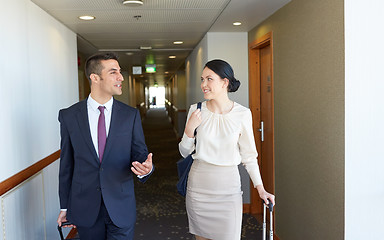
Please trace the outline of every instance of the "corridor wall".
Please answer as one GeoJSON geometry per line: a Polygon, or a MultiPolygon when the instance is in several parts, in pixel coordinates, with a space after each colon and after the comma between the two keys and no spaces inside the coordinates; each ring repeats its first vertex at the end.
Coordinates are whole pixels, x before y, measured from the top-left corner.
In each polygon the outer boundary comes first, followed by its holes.
{"type": "Polygon", "coordinates": [[[201,91],[200,84],[200,80],[202,71],[204,66],[208,59],[208,35],[205,35],[204,37],[194,49],[190,55],[187,58],[185,62],[186,68],[186,109],[188,114],[190,105],[199,101],[203,101],[203,95],[201,91]]]}
{"type": "Polygon", "coordinates": [[[171,111],[168,111],[168,115],[170,116],[174,129],[178,138],[182,139],[181,138],[184,132],[187,111],[186,108],[186,79],[185,68],[184,63],[175,73],[174,75],[166,85],[166,88],[169,93],[172,93],[171,96],[165,96],[170,103],[172,107],[171,111]]]}
{"type": "Polygon", "coordinates": [[[249,44],[269,32],[273,33],[275,128],[275,185],[277,205],[275,209],[276,219],[276,234],[283,240],[309,239],[313,240],[334,239],[343,239],[344,231],[344,121],[345,117],[344,100],[344,61],[343,0],[327,0],[319,1],[293,0],[249,32],[249,44]]]}
{"type": "MultiPolygon", "coordinates": [[[[0,118],[0,130],[1,134],[0,143],[0,178],[1,182],[60,149],[59,124],[57,118],[59,109],[69,106],[78,100],[78,81],[76,48],[76,35],[29,0],[18,0],[14,1],[0,0],[0,49],[2,53],[0,59],[0,100],[2,107],[0,118]]],[[[59,210],[59,206],[57,186],[58,176],[58,160],[16,188],[1,196],[1,202],[2,226],[0,239],[57,239],[56,221],[59,210]]]]}
{"type": "Polygon", "coordinates": [[[384,16],[382,12],[384,5],[384,1],[368,0],[363,2],[350,0],[345,0],[344,4],[345,20],[345,229],[345,239],[357,240],[362,239],[383,239],[384,213],[384,176],[383,172],[384,166],[383,144],[384,140],[384,93],[383,61],[384,49],[384,31],[382,25],[384,21],[384,16]],[[369,36],[369,40],[363,40],[365,36],[369,36]]]}

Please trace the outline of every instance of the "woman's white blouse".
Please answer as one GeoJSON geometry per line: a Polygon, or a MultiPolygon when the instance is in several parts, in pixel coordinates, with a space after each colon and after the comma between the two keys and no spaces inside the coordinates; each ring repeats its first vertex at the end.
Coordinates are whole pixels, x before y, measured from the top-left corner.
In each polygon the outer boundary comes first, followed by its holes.
{"type": "MultiPolygon", "coordinates": [[[[193,154],[193,158],[212,164],[222,166],[228,166],[239,165],[241,162],[245,167],[255,187],[263,182],[262,181],[257,160],[258,155],[255,144],[252,125],[252,115],[249,109],[235,102],[231,111],[225,114],[219,114],[211,112],[206,106],[206,102],[203,102],[201,109],[202,122],[197,129],[196,142],[196,152],[193,154]]],[[[181,141],[179,144],[179,150],[182,156],[186,157],[195,149],[194,138],[190,138],[184,133],[181,141]]],[[[191,115],[197,108],[197,104],[192,104],[188,113],[187,122],[191,115]]]]}

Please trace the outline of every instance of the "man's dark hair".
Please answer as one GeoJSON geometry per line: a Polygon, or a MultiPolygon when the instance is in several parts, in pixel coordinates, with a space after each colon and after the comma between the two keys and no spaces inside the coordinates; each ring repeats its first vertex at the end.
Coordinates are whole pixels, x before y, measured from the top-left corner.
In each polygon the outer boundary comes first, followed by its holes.
{"type": "Polygon", "coordinates": [[[85,74],[88,79],[91,86],[91,81],[90,76],[92,73],[100,75],[102,70],[102,66],[101,61],[104,60],[108,60],[113,59],[117,61],[118,59],[118,55],[112,52],[108,52],[104,53],[97,53],[91,56],[86,60],[85,65],[85,74]]]}

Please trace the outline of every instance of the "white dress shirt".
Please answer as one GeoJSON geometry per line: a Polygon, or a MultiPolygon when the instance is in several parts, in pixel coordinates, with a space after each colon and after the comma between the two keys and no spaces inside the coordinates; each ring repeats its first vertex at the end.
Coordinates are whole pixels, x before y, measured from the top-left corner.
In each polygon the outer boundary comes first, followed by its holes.
{"type": "MultiPolygon", "coordinates": [[[[193,156],[193,158],[212,164],[220,166],[232,166],[242,163],[245,167],[255,187],[263,182],[262,181],[257,160],[258,155],[254,139],[252,124],[252,115],[249,109],[235,102],[231,111],[225,114],[219,114],[211,112],[207,107],[204,101],[201,108],[201,115],[202,121],[200,125],[197,129],[196,142],[196,152],[193,156]]],[[[179,143],[179,149],[182,156],[186,157],[195,149],[194,138],[190,138],[184,132],[181,143],[179,143]]],[[[197,103],[190,107],[187,120],[197,108],[197,103]]]]}
{"type": "Polygon", "coordinates": [[[100,104],[89,95],[87,102],[88,119],[89,121],[90,130],[93,144],[98,155],[99,157],[98,148],[98,122],[99,116],[101,112],[98,108],[100,106],[104,106],[105,108],[104,112],[105,118],[106,136],[108,137],[109,130],[111,121],[111,117],[113,101],[113,97],[107,102],[104,105],[100,104]]]}

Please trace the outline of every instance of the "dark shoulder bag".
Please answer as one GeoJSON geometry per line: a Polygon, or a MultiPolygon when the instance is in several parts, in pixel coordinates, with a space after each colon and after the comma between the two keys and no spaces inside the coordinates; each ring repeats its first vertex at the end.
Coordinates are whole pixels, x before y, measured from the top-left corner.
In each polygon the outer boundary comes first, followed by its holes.
{"type": "MultiPolygon", "coordinates": [[[[178,172],[179,180],[176,186],[177,186],[177,190],[179,194],[185,197],[186,196],[187,186],[188,177],[190,169],[194,159],[192,158],[192,154],[194,154],[195,150],[185,158],[180,159],[177,163],[177,168],[178,172]]],[[[197,109],[201,109],[201,103],[200,101],[197,105],[197,109]]],[[[194,135],[195,137],[197,132],[195,128],[194,135]]],[[[195,139],[195,147],[196,145],[196,137],[195,139]]]]}

